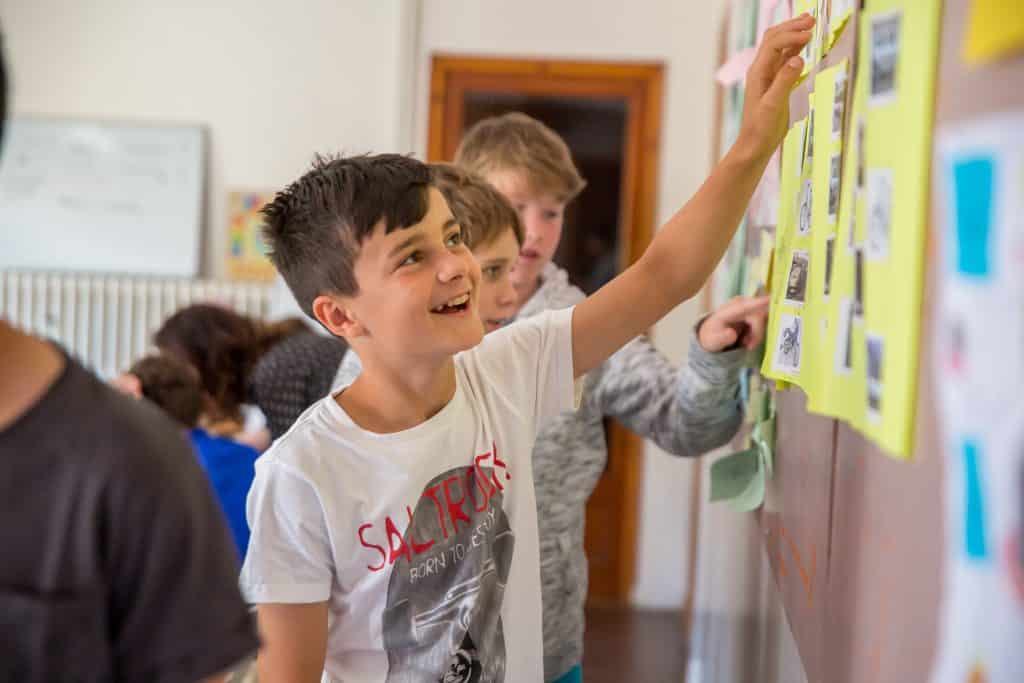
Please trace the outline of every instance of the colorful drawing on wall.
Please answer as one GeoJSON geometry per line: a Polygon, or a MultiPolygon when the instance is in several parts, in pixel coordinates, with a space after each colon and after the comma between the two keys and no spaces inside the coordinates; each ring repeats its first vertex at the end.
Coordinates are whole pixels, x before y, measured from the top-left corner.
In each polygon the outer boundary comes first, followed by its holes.
{"type": "Polygon", "coordinates": [[[989,240],[992,211],[993,162],[991,158],[977,157],[955,161],[953,168],[955,195],[957,254],[957,269],[963,276],[985,277],[989,270],[989,240]]]}
{"type": "Polygon", "coordinates": [[[226,258],[226,272],[228,277],[233,280],[270,281],[276,276],[276,270],[266,255],[267,249],[260,233],[263,221],[260,209],[274,198],[274,191],[230,191],[228,197],[228,248],[226,258]]]}
{"type": "Polygon", "coordinates": [[[970,13],[963,41],[962,50],[965,61],[972,65],[984,64],[1008,57],[1024,50],[1024,15],[1018,2],[1008,2],[1004,0],[972,0],[970,7],[970,13]]]}

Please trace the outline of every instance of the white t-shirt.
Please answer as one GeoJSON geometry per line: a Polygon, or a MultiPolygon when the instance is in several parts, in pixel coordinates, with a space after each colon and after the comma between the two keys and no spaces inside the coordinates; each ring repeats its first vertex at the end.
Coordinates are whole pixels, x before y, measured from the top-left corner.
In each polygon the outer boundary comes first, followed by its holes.
{"type": "Polygon", "coordinates": [[[480,345],[455,357],[456,389],[452,400],[430,420],[400,433],[376,434],[360,429],[330,395],[313,406],[257,461],[255,479],[246,504],[251,536],[240,585],[252,603],[307,603],[329,600],[328,644],[323,681],[541,681],[543,677],[538,538],[531,455],[538,424],[576,405],[571,344],[571,308],[539,315],[486,336],[480,345]]]}

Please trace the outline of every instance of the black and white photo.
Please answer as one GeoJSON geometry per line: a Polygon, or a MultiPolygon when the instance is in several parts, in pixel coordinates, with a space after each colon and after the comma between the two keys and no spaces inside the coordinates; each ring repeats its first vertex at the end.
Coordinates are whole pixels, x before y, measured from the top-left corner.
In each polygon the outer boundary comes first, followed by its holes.
{"type": "Polygon", "coordinates": [[[798,230],[799,234],[804,235],[810,234],[812,222],[813,188],[813,183],[811,179],[807,179],[804,183],[799,196],[798,215],[798,230]]]}
{"type": "Polygon", "coordinates": [[[837,330],[835,366],[837,374],[849,374],[852,369],[852,344],[854,320],[853,302],[848,298],[842,298],[838,310],[838,318],[839,326],[837,330]]]}
{"type": "Polygon", "coordinates": [[[806,164],[810,164],[813,161],[814,145],[815,111],[812,107],[809,114],[809,119],[807,141],[806,164]]]}
{"type": "Polygon", "coordinates": [[[888,104],[895,99],[898,85],[897,72],[899,62],[901,21],[902,13],[897,11],[871,17],[870,29],[870,105],[875,106],[888,104]]]}
{"type": "Polygon", "coordinates": [[[774,361],[774,370],[794,374],[799,373],[801,360],[802,326],[802,320],[800,316],[784,313],[779,317],[778,331],[776,341],[774,361]]]}
{"type": "Polygon", "coordinates": [[[825,267],[823,291],[824,297],[827,299],[830,295],[833,270],[834,256],[834,251],[835,235],[826,238],[825,253],[825,267]]]}
{"type": "Polygon", "coordinates": [[[831,136],[833,140],[839,139],[842,135],[847,91],[847,75],[845,70],[841,70],[836,74],[833,108],[831,136]]]}
{"type": "Polygon", "coordinates": [[[790,304],[801,305],[805,302],[808,276],[809,257],[807,251],[793,251],[787,279],[785,294],[785,301],[790,304]]]}
{"type": "Polygon", "coordinates": [[[867,370],[867,411],[869,418],[877,421],[881,416],[883,383],[882,379],[883,359],[883,338],[876,334],[865,334],[866,344],[867,370]]]}
{"type": "Polygon", "coordinates": [[[892,217],[893,188],[894,178],[892,168],[872,168],[867,170],[867,232],[865,242],[866,257],[873,261],[888,259],[892,217]]]}
{"type": "Polygon", "coordinates": [[[842,157],[841,153],[836,153],[831,157],[830,164],[829,189],[828,200],[828,219],[830,223],[834,223],[837,219],[839,206],[840,195],[841,165],[842,157]]]}
{"type": "Polygon", "coordinates": [[[863,318],[864,313],[863,294],[864,288],[863,284],[864,280],[864,252],[863,248],[855,248],[854,254],[855,258],[854,271],[854,300],[853,307],[855,317],[863,318]]]}

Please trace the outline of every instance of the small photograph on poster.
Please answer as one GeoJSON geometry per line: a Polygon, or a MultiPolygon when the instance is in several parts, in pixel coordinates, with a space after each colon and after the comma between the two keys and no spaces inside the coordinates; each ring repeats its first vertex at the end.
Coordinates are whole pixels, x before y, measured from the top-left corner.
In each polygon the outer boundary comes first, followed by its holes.
{"type": "Polygon", "coordinates": [[[806,299],[806,292],[808,276],[808,267],[809,259],[808,252],[804,251],[793,251],[792,258],[787,280],[787,284],[784,298],[785,302],[796,305],[803,305],[806,299]]]}
{"type": "Polygon", "coordinates": [[[870,63],[870,105],[880,106],[893,102],[897,92],[897,72],[900,48],[900,35],[902,14],[899,10],[877,15],[871,18],[870,43],[871,58],[870,63]]]}
{"type": "Polygon", "coordinates": [[[858,194],[864,191],[865,183],[865,125],[863,116],[858,116],[857,121],[856,139],[857,159],[857,171],[856,190],[858,194]]]}
{"type": "Polygon", "coordinates": [[[838,214],[840,195],[841,165],[842,156],[841,153],[836,153],[831,157],[830,164],[829,190],[828,201],[828,219],[830,223],[835,223],[838,214]]]}
{"type": "Polygon", "coordinates": [[[852,255],[856,248],[856,219],[858,202],[855,199],[849,213],[849,223],[846,244],[847,253],[852,255]]]}
{"type": "Polygon", "coordinates": [[[798,374],[800,370],[802,334],[802,321],[800,316],[782,313],[780,317],[774,357],[774,369],[779,372],[798,374]]]}
{"type": "Polygon", "coordinates": [[[836,76],[831,135],[833,140],[839,139],[842,135],[847,91],[847,76],[845,70],[840,70],[836,76]]]}
{"type": "Polygon", "coordinates": [[[891,229],[893,193],[893,170],[888,168],[872,168],[867,171],[867,200],[868,222],[865,249],[867,258],[873,261],[886,260],[889,255],[889,249],[891,229]]]}
{"type": "Polygon", "coordinates": [[[875,421],[881,418],[882,396],[883,338],[879,335],[869,333],[865,335],[866,340],[867,376],[867,411],[869,418],[875,421]]]}
{"type": "Polygon", "coordinates": [[[864,284],[864,250],[861,248],[855,248],[854,281],[854,315],[858,318],[863,318],[864,312],[863,298],[864,284]]]}
{"type": "Polygon", "coordinates": [[[804,184],[799,197],[798,216],[798,230],[799,234],[804,235],[810,234],[812,222],[813,180],[807,179],[804,184]]]}
{"type": "Polygon", "coordinates": [[[230,191],[228,195],[228,247],[226,255],[226,271],[230,279],[240,281],[272,281],[276,275],[276,270],[267,256],[268,250],[262,237],[263,216],[260,212],[263,207],[274,199],[275,193],[271,191],[230,191]]]}
{"type": "Polygon", "coordinates": [[[825,268],[823,290],[824,297],[827,300],[830,294],[834,259],[834,251],[835,235],[826,238],[825,253],[825,268]]]}
{"type": "Polygon", "coordinates": [[[813,161],[813,156],[815,114],[815,109],[810,109],[809,118],[807,142],[807,150],[805,163],[809,164],[813,161]]]}
{"type": "Polygon", "coordinates": [[[835,367],[838,374],[849,374],[852,369],[852,355],[854,319],[853,302],[848,298],[843,298],[840,302],[838,313],[839,326],[837,333],[835,367]]]}

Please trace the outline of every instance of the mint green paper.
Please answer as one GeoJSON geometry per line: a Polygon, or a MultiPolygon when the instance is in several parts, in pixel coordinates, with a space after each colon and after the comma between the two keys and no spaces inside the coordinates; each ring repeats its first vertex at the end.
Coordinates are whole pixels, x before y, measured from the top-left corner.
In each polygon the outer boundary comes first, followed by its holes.
{"type": "Polygon", "coordinates": [[[710,498],[711,502],[734,499],[745,493],[761,468],[759,464],[759,455],[755,447],[720,458],[711,465],[711,485],[710,498]]]}
{"type": "Polygon", "coordinates": [[[757,466],[753,477],[749,482],[745,489],[736,497],[729,500],[730,506],[737,511],[742,512],[747,512],[755,510],[762,505],[764,500],[766,480],[765,479],[765,469],[760,466],[760,461],[759,457],[752,458],[757,466]]]}

